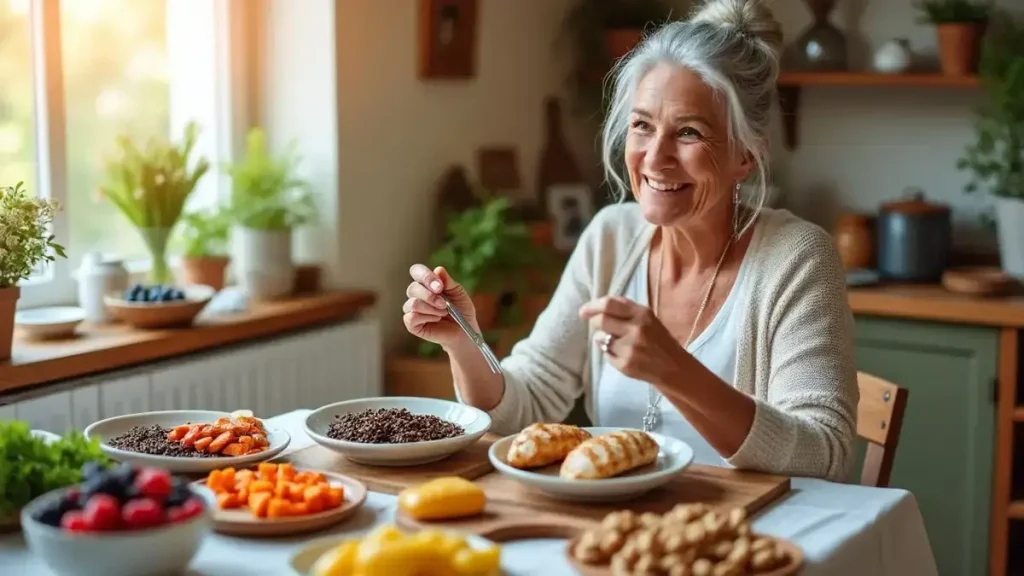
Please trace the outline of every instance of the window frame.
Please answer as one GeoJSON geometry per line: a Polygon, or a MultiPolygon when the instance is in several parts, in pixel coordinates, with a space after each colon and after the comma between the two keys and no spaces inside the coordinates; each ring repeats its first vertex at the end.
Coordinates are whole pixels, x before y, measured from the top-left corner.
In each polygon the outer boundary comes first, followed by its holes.
{"type": "MultiPolygon", "coordinates": [[[[195,119],[203,129],[195,147],[197,153],[205,155],[211,162],[211,170],[201,181],[189,206],[198,206],[222,200],[230,189],[230,180],[222,173],[221,166],[234,157],[252,120],[248,91],[254,84],[247,76],[250,44],[246,40],[247,30],[233,23],[245,21],[250,9],[246,0],[172,0],[167,2],[167,42],[171,98],[169,135],[180,138],[187,123],[195,119]],[[210,30],[205,42],[195,42],[204,34],[195,34],[200,27],[210,30]]],[[[65,93],[63,73],[60,0],[38,0],[29,3],[35,112],[37,194],[55,200],[67,208],[67,154],[65,93]]],[[[74,304],[78,302],[75,267],[89,247],[68,246],[70,215],[66,209],[56,213],[53,224],[53,234],[68,250],[68,257],[47,265],[43,272],[20,283],[21,291],[18,308],[74,304]]],[[[133,276],[140,276],[150,268],[147,260],[125,260],[125,266],[133,276]]]]}

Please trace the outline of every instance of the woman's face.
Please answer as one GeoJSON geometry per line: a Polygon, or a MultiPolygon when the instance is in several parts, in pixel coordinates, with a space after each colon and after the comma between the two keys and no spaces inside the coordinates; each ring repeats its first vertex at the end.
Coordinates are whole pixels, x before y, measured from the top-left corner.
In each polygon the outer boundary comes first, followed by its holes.
{"type": "Polygon", "coordinates": [[[632,190],[647,220],[658,225],[680,224],[725,210],[731,210],[730,204],[733,187],[750,173],[750,163],[744,154],[729,145],[726,105],[691,71],[667,64],[658,64],[640,80],[633,102],[625,148],[625,158],[632,190]]]}

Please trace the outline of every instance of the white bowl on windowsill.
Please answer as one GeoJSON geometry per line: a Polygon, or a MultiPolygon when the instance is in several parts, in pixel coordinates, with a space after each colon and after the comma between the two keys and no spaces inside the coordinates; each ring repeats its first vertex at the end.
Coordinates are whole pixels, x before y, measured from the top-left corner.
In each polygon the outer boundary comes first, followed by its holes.
{"type": "Polygon", "coordinates": [[[62,307],[52,307],[34,308],[17,311],[14,318],[15,326],[24,337],[37,340],[68,338],[73,337],[77,327],[86,317],[85,309],[77,307],[62,307]]]}

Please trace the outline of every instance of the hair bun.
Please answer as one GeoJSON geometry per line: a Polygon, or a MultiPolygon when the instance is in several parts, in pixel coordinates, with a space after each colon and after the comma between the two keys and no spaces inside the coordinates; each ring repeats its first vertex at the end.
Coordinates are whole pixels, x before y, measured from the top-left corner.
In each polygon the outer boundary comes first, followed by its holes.
{"type": "Polygon", "coordinates": [[[783,38],[781,26],[763,0],[707,0],[694,14],[690,20],[694,22],[703,22],[725,28],[732,28],[742,33],[760,40],[764,42],[774,55],[778,55],[782,48],[783,38]]]}

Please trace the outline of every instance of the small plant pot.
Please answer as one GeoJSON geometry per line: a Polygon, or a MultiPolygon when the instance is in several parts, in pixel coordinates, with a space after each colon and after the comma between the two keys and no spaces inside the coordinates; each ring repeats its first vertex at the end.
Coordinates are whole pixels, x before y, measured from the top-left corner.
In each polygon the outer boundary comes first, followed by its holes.
{"type": "Polygon", "coordinates": [[[391,396],[406,396],[434,398],[448,400],[455,400],[454,385],[450,361],[446,354],[436,358],[424,358],[413,356],[398,355],[388,359],[386,363],[386,393],[391,396]]]}
{"type": "Polygon", "coordinates": [[[184,256],[181,260],[181,270],[183,278],[183,283],[191,285],[207,285],[219,291],[225,286],[225,270],[231,259],[224,256],[184,256]]]}
{"type": "Polygon", "coordinates": [[[996,197],[996,224],[1002,269],[1013,278],[1024,281],[1024,200],[1014,198],[996,197]]]}
{"type": "Polygon", "coordinates": [[[617,60],[625,56],[639,44],[642,38],[643,30],[627,28],[625,29],[614,29],[606,30],[604,34],[605,43],[605,47],[609,55],[613,60],[617,60]]]}
{"type": "Polygon", "coordinates": [[[962,76],[976,74],[980,50],[980,42],[984,29],[984,24],[968,23],[946,23],[937,25],[938,40],[941,69],[944,75],[951,76],[962,76]]]}
{"type": "Polygon", "coordinates": [[[476,312],[476,319],[479,325],[481,331],[491,330],[496,324],[498,317],[500,294],[489,292],[478,292],[470,295],[476,312]]]}
{"type": "Polygon", "coordinates": [[[20,287],[16,287],[0,288],[0,361],[4,361],[11,358],[13,341],[15,310],[17,302],[20,297],[20,287]]]}
{"type": "Polygon", "coordinates": [[[234,245],[235,253],[233,257],[235,277],[243,291],[253,300],[262,301],[280,299],[291,295],[294,291],[296,275],[292,257],[292,230],[265,230],[236,227],[234,231],[234,245]]]}

